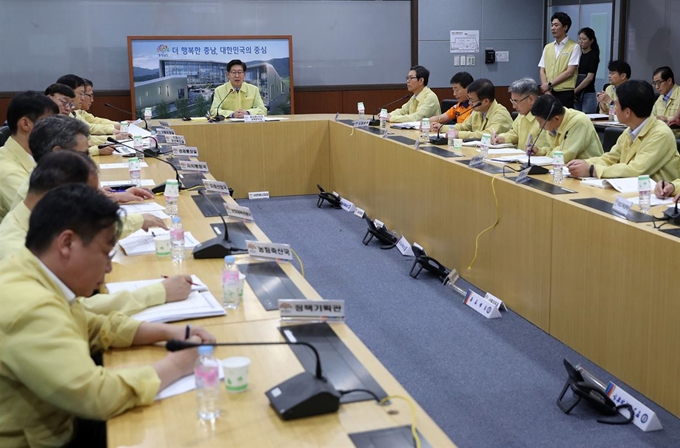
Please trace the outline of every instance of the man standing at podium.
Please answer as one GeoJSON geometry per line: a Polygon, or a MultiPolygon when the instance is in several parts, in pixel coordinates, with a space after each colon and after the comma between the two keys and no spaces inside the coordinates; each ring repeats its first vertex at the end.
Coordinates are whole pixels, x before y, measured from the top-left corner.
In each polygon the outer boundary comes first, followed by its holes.
{"type": "Polygon", "coordinates": [[[267,110],[265,107],[258,87],[245,82],[245,76],[247,69],[246,64],[240,60],[234,59],[227,64],[227,83],[215,89],[213,101],[210,111],[211,118],[220,115],[229,118],[244,118],[245,115],[267,115],[267,110]]]}
{"type": "Polygon", "coordinates": [[[423,118],[441,115],[441,109],[439,100],[436,94],[427,87],[430,72],[424,67],[417,65],[410,69],[406,78],[406,85],[409,92],[414,94],[404,106],[389,113],[387,119],[390,122],[402,123],[404,122],[419,121],[423,118]]]}

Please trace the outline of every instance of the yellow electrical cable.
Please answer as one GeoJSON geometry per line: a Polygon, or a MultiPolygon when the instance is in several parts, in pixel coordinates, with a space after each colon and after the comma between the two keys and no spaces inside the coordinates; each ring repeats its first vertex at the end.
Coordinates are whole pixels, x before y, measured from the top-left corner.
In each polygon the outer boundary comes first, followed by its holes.
{"type": "Polygon", "coordinates": [[[291,249],[292,253],[294,254],[300,265],[301,273],[304,279],[305,275],[304,266],[301,259],[295,251],[296,250],[291,249]]]}
{"type": "Polygon", "coordinates": [[[488,227],[478,234],[475,240],[475,249],[474,256],[471,262],[467,268],[468,271],[471,270],[476,260],[478,253],[478,245],[479,239],[484,233],[493,228],[498,224],[499,220],[499,204],[494,184],[495,179],[503,175],[500,174],[493,177],[491,183],[492,190],[494,198],[496,209],[496,220],[492,225],[488,227]]]}
{"type": "Polygon", "coordinates": [[[421,442],[418,435],[416,428],[416,407],[412,399],[401,395],[390,395],[380,400],[380,405],[384,405],[386,401],[397,398],[404,400],[408,402],[410,406],[412,414],[412,422],[411,427],[412,435],[414,439],[416,444],[416,448],[421,448],[421,442]]]}

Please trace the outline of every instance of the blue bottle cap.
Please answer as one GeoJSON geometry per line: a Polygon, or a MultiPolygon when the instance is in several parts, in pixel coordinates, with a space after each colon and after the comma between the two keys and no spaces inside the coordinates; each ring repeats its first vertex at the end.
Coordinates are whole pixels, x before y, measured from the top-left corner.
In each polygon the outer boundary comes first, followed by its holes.
{"type": "Polygon", "coordinates": [[[173,224],[180,223],[181,221],[180,217],[176,215],[172,216],[172,220],[171,218],[173,224]]]}
{"type": "Polygon", "coordinates": [[[204,356],[213,355],[214,351],[214,347],[212,346],[207,346],[203,345],[198,347],[198,352],[199,356],[204,356]]]}
{"type": "Polygon", "coordinates": [[[225,256],[224,259],[225,263],[229,263],[231,264],[235,263],[235,256],[231,255],[227,255],[229,256],[225,256]]]}

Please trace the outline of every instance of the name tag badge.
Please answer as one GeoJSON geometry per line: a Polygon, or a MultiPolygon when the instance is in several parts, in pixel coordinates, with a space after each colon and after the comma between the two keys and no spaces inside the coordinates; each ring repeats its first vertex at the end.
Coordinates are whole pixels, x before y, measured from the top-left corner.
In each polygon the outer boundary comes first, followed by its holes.
{"type": "Polygon", "coordinates": [[[361,128],[368,127],[369,125],[370,120],[366,119],[367,120],[357,120],[353,121],[353,127],[356,128],[361,128]]]}
{"type": "Polygon", "coordinates": [[[198,148],[196,147],[177,146],[173,146],[172,149],[172,154],[175,156],[181,156],[198,157],[198,148]]]}
{"type": "Polygon", "coordinates": [[[248,193],[249,197],[250,200],[257,199],[268,199],[269,197],[269,192],[267,191],[263,191],[259,192],[250,192],[248,193]]]}

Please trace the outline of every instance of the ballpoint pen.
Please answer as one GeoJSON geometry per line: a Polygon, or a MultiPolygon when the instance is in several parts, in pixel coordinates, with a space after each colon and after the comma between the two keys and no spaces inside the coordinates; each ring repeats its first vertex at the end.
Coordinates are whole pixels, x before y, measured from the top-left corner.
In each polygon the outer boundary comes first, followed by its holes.
{"type": "MultiPolygon", "coordinates": [[[[188,283],[193,286],[202,286],[201,284],[195,283],[189,280],[188,283]]],[[[166,279],[170,277],[166,275],[162,275],[161,278],[166,279]]]]}

